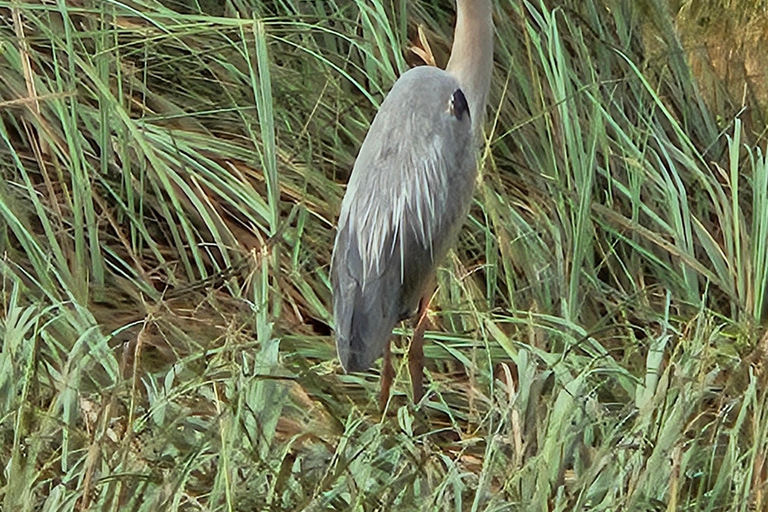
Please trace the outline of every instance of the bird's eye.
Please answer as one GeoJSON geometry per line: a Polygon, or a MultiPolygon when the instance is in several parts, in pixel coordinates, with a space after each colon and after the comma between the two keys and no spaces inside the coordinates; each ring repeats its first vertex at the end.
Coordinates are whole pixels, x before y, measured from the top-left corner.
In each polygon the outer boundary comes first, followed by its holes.
{"type": "Polygon", "coordinates": [[[469,107],[465,96],[461,89],[456,89],[451,96],[449,103],[449,110],[451,114],[459,120],[462,120],[465,114],[470,117],[469,107]]]}

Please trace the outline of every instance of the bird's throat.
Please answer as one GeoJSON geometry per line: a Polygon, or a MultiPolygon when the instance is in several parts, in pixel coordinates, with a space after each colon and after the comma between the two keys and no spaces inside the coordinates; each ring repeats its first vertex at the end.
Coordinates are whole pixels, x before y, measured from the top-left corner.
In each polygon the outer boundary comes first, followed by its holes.
{"type": "Polygon", "coordinates": [[[491,0],[457,0],[457,18],[451,55],[446,70],[457,78],[469,103],[473,129],[477,137],[481,134],[493,66],[493,39],[492,4],[491,0]]]}

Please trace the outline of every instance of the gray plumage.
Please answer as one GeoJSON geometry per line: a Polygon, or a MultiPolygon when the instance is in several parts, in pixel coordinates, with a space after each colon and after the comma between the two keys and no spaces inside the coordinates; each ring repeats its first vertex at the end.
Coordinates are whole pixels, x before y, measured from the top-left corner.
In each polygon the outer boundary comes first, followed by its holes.
{"type": "Polygon", "coordinates": [[[383,353],[394,326],[414,313],[437,263],[444,257],[454,240],[466,216],[473,192],[476,169],[472,116],[483,114],[469,111],[468,102],[455,76],[436,67],[413,68],[402,75],[385,99],[359,152],[342,204],[331,267],[336,342],[339,358],[346,371],[366,370],[383,353]]]}

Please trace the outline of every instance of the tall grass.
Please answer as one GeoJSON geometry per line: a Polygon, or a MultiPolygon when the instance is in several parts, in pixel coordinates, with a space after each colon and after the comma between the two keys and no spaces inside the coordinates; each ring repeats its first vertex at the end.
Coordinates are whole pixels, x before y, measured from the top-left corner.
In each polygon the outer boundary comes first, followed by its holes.
{"type": "Polygon", "coordinates": [[[420,59],[410,50],[420,25],[439,64],[447,61],[454,16],[452,2],[177,0],[19,2],[0,1],[0,182],[2,309],[0,363],[0,496],[3,510],[761,510],[765,505],[766,412],[764,331],[768,282],[768,157],[756,101],[739,112],[714,111],[700,90],[666,2],[495,0],[496,66],[476,201],[457,248],[441,268],[426,350],[428,394],[421,404],[408,406],[404,358],[398,358],[395,394],[386,415],[377,412],[377,373],[342,375],[332,342],[328,266],[340,200],[356,153],[379,104],[397,76],[420,59]]]}

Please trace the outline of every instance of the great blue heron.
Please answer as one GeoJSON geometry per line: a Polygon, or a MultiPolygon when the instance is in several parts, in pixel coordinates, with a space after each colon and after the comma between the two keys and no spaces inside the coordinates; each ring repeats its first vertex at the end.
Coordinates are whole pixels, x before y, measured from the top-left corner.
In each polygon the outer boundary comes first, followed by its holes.
{"type": "Polygon", "coordinates": [[[389,344],[393,326],[419,312],[419,318],[409,352],[409,366],[415,403],[422,398],[424,318],[436,266],[452,245],[467,214],[473,192],[477,169],[476,155],[492,73],[493,33],[491,0],[457,0],[457,19],[451,56],[445,71],[434,67],[418,67],[405,72],[396,82],[382,104],[362,145],[354,166],[342,204],[331,266],[336,343],[339,357],[345,371],[363,371],[384,354],[381,390],[382,404],[386,403],[393,376],[389,344]]]}

